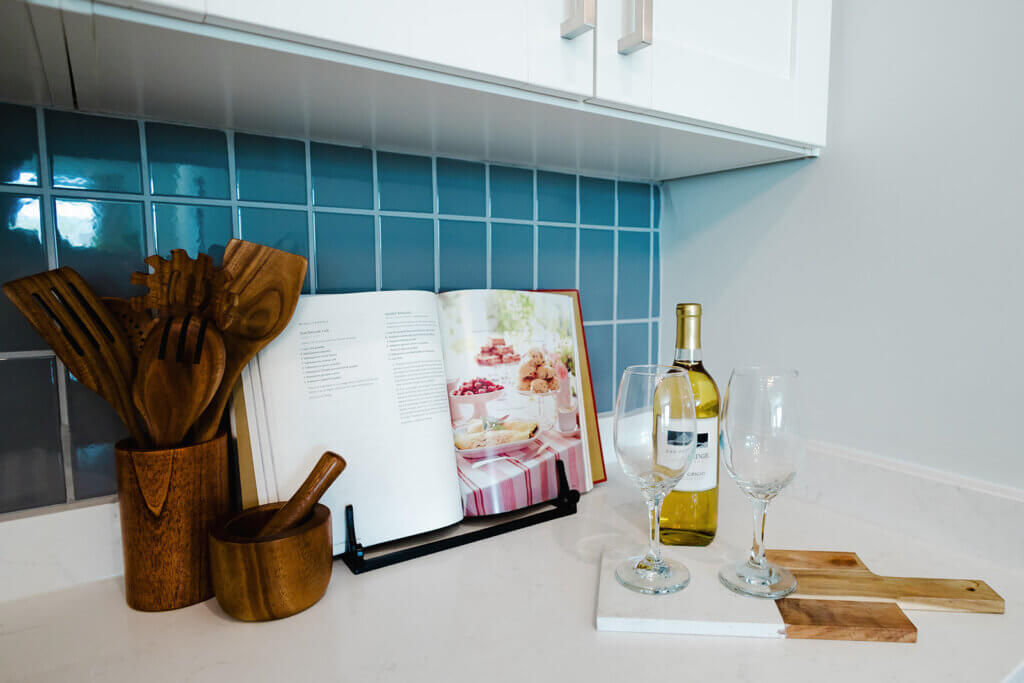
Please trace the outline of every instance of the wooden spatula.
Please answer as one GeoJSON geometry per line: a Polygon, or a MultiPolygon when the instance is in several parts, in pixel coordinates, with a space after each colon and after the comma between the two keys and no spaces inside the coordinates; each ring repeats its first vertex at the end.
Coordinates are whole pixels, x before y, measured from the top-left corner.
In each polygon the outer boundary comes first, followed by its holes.
{"type": "Polygon", "coordinates": [[[155,319],[149,309],[136,310],[127,299],[115,297],[104,297],[102,301],[114,317],[120,324],[121,329],[125,336],[130,350],[136,360],[140,354],[147,334],[155,319]]]}
{"type": "Polygon", "coordinates": [[[228,276],[216,321],[222,333],[227,355],[227,359],[223,380],[214,398],[197,423],[195,434],[198,443],[215,437],[234,385],[244,367],[259,351],[285,328],[295,310],[307,270],[307,258],[254,243],[233,239],[226,246],[222,268],[228,276]]]}
{"type": "Polygon", "coordinates": [[[158,447],[166,447],[180,444],[193,424],[212,399],[222,379],[225,363],[225,348],[220,335],[214,326],[206,320],[188,315],[160,320],[148,335],[139,359],[139,369],[133,387],[134,402],[147,426],[152,442],[158,447]]]}
{"type": "Polygon", "coordinates": [[[130,380],[134,369],[134,357],[120,326],[108,309],[77,272],[67,266],[5,283],[3,290],[50,346],[76,379],[97,393],[115,408],[137,445],[147,446],[147,439],[131,400],[130,380]]]}

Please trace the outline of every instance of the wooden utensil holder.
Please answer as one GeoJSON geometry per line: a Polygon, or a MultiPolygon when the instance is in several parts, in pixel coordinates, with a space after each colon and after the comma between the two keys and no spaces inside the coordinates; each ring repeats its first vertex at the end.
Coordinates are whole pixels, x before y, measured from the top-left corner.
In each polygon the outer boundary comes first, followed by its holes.
{"type": "Polygon", "coordinates": [[[216,528],[209,538],[214,588],[218,602],[228,614],[245,621],[262,621],[287,617],[302,611],[316,603],[324,595],[332,574],[332,532],[330,509],[317,503],[308,517],[297,526],[267,537],[254,538],[284,502],[268,504],[246,510],[216,528]]]}
{"type": "Polygon", "coordinates": [[[126,599],[129,606],[141,611],[159,611],[181,608],[213,597],[213,586],[210,569],[208,536],[216,522],[226,517],[230,509],[227,436],[222,434],[212,440],[190,446],[164,449],[135,449],[132,440],[120,441],[115,448],[124,562],[126,599]]]}

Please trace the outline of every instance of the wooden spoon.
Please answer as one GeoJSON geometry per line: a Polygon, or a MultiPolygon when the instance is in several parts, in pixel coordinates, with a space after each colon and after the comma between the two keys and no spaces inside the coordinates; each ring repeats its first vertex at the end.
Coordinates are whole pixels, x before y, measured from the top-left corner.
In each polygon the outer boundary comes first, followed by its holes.
{"type": "Polygon", "coordinates": [[[104,304],[77,272],[67,266],[5,283],[2,289],[45,340],[76,379],[97,393],[115,408],[139,448],[147,445],[147,439],[138,416],[132,404],[130,384],[135,364],[134,355],[118,322],[104,304]]]}
{"type": "Polygon", "coordinates": [[[346,467],[346,461],[339,455],[328,450],[321,457],[300,487],[284,506],[279,509],[257,534],[258,538],[275,535],[296,525],[306,518],[314,506],[346,467]]]}
{"type": "Polygon", "coordinates": [[[221,331],[227,353],[227,359],[223,380],[214,398],[196,425],[196,441],[200,442],[213,438],[218,430],[224,410],[241,371],[252,358],[287,326],[298,302],[307,270],[307,259],[301,256],[245,241],[231,239],[226,246],[222,268],[227,275],[227,284],[222,296],[218,297],[220,308],[215,318],[221,331]]]}
{"type": "Polygon", "coordinates": [[[161,319],[148,335],[139,359],[139,370],[133,386],[134,402],[147,426],[153,442],[158,448],[179,445],[196,420],[213,398],[222,379],[225,365],[225,347],[220,335],[214,326],[203,319],[188,314],[183,317],[161,319]]]}

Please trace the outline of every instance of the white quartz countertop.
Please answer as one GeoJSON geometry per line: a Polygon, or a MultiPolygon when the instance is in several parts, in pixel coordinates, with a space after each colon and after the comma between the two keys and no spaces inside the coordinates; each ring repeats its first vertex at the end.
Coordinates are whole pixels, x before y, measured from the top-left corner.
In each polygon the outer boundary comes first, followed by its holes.
{"type": "MultiPolygon", "coordinates": [[[[132,680],[159,681],[487,681],[666,680],[689,681],[1024,681],[1024,570],[1001,567],[957,552],[954,538],[948,547],[934,547],[901,535],[898,522],[883,529],[782,495],[769,514],[769,546],[856,551],[875,572],[885,574],[984,579],[1006,599],[1006,615],[907,612],[919,630],[917,644],[905,644],[607,633],[594,629],[599,557],[605,547],[642,547],[646,515],[638,493],[629,487],[613,463],[610,480],[582,498],[579,514],[355,577],[337,560],[326,597],[304,613],[277,622],[243,623],[226,616],[214,600],[177,611],[149,614],[127,608],[120,579],[107,580],[37,597],[0,604],[0,679],[8,681],[132,680]]],[[[722,482],[719,536],[704,552],[724,559],[742,557],[750,536],[748,506],[730,480],[722,482]]],[[[686,590],[711,591],[725,588],[693,582],[686,590]]]]}

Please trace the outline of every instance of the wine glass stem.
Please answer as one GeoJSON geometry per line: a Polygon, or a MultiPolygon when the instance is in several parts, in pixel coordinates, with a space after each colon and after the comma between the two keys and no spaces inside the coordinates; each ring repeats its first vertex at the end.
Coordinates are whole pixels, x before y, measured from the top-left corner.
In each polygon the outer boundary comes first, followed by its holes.
{"type": "Polygon", "coordinates": [[[766,512],[769,501],[763,500],[753,500],[753,541],[748,564],[761,570],[765,570],[767,563],[765,559],[765,538],[766,512]]]}
{"type": "Polygon", "coordinates": [[[649,545],[647,561],[655,565],[660,565],[662,562],[662,557],[660,543],[660,513],[663,497],[647,498],[647,504],[650,520],[650,530],[649,545]]]}

